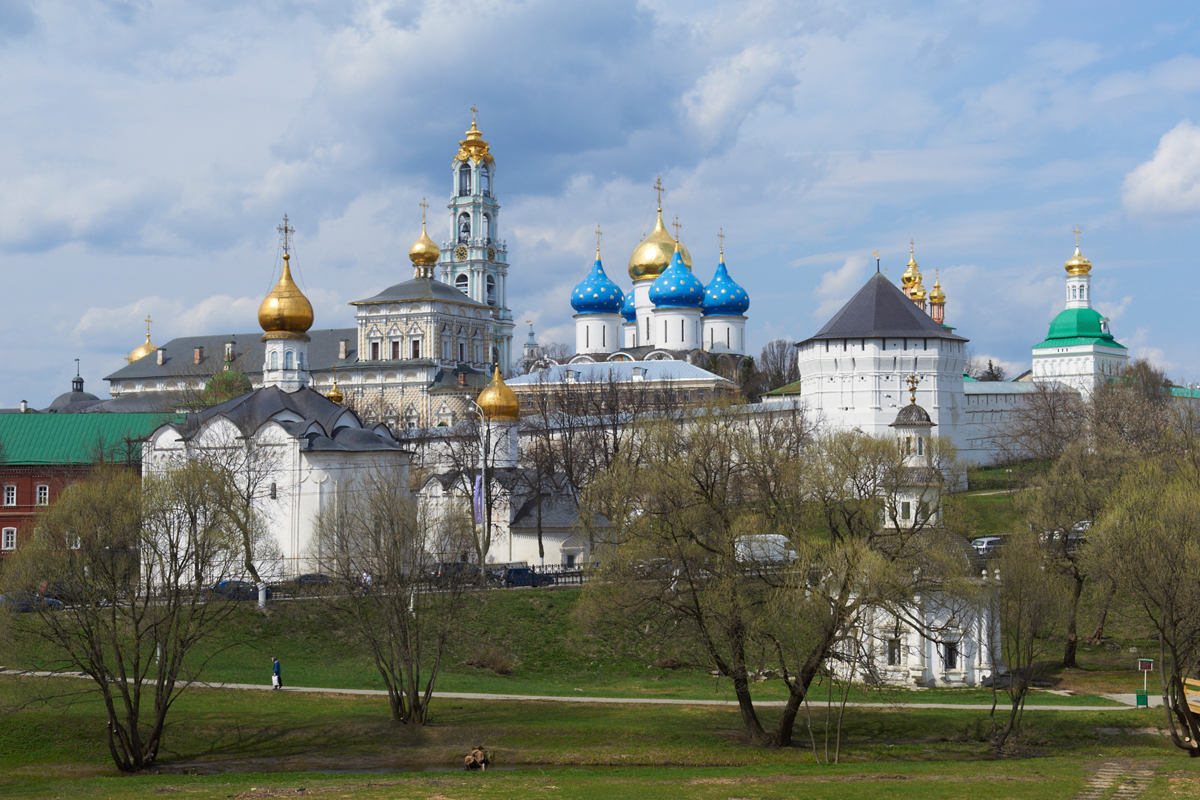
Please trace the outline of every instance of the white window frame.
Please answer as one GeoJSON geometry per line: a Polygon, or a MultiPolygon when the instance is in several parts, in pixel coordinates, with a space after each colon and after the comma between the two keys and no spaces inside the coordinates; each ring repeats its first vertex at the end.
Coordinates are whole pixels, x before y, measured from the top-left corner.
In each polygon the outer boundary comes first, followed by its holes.
{"type": "Polygon", "coordinates": [[[45,506],[49,505],[49,500],[50,488],[48,484],[37,484],[35,490],[35,505],[40,506],[45,506]]]}
{"type": "Polygon", "coordinates": [[[7,551],[15,550],[17,541],[17,528],[3,528],[0,532],[0,549],[7,551]]]}
{"type": "Polygon", "coordinates": [[[69,549],[78,550],[82,548],[82,540],[80,535],[75,533],[68,533],[66,537],[66,542],[69,549]]]}
{"type": "Polygon", "coordinates": [[[17,487],[13,484],[6,484],[4,487],[3,506],[17,506],[17,487]]]}

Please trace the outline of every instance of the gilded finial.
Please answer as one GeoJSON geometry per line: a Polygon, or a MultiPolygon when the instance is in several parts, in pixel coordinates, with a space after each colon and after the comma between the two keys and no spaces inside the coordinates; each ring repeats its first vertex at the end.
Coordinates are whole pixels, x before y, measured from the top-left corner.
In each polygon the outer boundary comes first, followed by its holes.
{"type": "Polygon", "coordinates": [[[1077,223],[1073,231],[1076,236],[1076,244],[1078,249],[1080,243],[1080,237],[1081,231],[1077,223]]]}
{"type": "Polygon", "coordinates": [[[921,380],[914,374],[910,374],[905,381],[909,389],[910,393],[911,404],[916,405],[916,390],[921,380]]]}
{"type": "Polygon", "coordinates": [[[658,208],[661,212],[661,196],[664,189],[661,182],[661,176],[656,176],[656,182],[653,188],[656,190],[657,202],[658,208]]]}
{"type": "Polygon", "coordinates": [[[719,245],[720,260],[723,262],[723,245],[724,239],[723,228],[722,226],[719,230],[718,236],[720,244],[719,245]]]}
{"type": "Polygon", "coordinates": [[[473,104],[471,109],[473,117],[471,122],[474,128],[476,124],[477,108],[473,104]]]}
{"type": "Polygon", "coordinates": [[[150,328],[152,320],[149,314],[145,319],[146,325],[146,329],[147,339],[149,342],[150,334],[150,328]]]}
{"type": "Polygon", "coordinates": [[[290,235],[294,233],[295,229],[290,227],[287,214],[285,212],[282,225],[277,226],[277,231],[281,234],[283,251],[285,256],[290,255],[290,235]]]}
{"type": "Polygon", "coordinates": [[[429,208],[425,198],[423,195],[421,203],[418,204],[422,209],[422,223],[424,228],[426,221],[426,209],[429,208]]]}
{"type": "Polygon", "coordinates": [[[673,223],[672,224],[675,230],[675,238],[678,242],[679,238],[679,233],[681,226],[678,219],[678,216],[676,215],[673,223]]]}
{"type": "Polygon", "coordinates": [[[601,238],[602,234],[600,225],[598,223],[596,231],[597,242],[596,245],[596,257],[598,261],[600,258],[600,248],[601,238]]]}

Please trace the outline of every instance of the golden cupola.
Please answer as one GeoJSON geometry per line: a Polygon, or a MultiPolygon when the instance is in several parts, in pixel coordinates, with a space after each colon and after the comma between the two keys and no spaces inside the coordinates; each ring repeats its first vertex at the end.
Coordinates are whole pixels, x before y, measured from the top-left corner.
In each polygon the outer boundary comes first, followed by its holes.
{"type": "Polygon", "coordinates": [[[910,298],[919,303],[923,302],[926,298],[927,294],[919,275],[918,276],[918,282],[910,289],[910,298]]]}
{"type": "Polygon", "coordinates": [[[333,386],[326,396],[328,399],[336,404],[341,405],[344,400],[344,393],[340,390],[337,379],[336,365],[333,372],[333,386]]]}
{"type": "Polygon", "coordinates": [[[482,139],[482,132],[478,129],[474,115],[476,109],[472,108],[473,116],[471,127],[465,134],[466,138],[460,141],[460,150],[455,157],[454,161],[464,161],[473,160],[477,163],[494,162],[494,158],[490,155],[489,144],[482,139]]]}
{"type": "Polygon", "coordinates": [[[940,276],[935,278],[935,283],[933,289],[929,295],[929,301],[933,304],[944,304],[946,300],[946,296],[940,285],[940,276]]]}
{"type": "Polygon", "coordinates": [[[150,334],[150,325],[151,321],[148,315],[146,321],[147,325],[146,338],[144,343],[131,351],[127,358],[127,363],[132,363],[137,361],[144,357],[153,353],[158,349],[151,341],[150,334]]]}
{"type": "Polygon", "coordinates": [[[921,286],[922,278],[917,262],[915,260],[914,245],[910,240],[910,258],[906,269],[902,275],[902,286],[906,295],[912,297],[915,289],[921,286]]]}
{"type": "Polygon", "coordinates": [[[519,417],[519,401],[514,391],[506,385],[501,376],[497,365],[491,383],[481,392],[476,401],[486,421],[516,422],[519,417]]]}
{"type": "Polygon", "coordinates": [[[307,331],[313,323],[314,316],[311,304],[292,278],[289,265],[290,255],[285,250],[281,276],[277,284],[261,303],[258,313],[258,321],[264,332],[263,340],[278,338],[293,338],[308,341],[307,331]]]}
{"type": "Polygon", "coordinates": [[[424,219],[422,220],[422,234],[409,249],[409,256],[418,278],[424,277],[433,278],[433,267],[439,262],[441,255],[440,250],[436,243],[428,236],[424,219]]]}
{"type": "Polygon", "coordinates": [[[1077,244],[1073,255],[1065,264],[1066,272],[1070,275],[1082,275],[1089,274],[1092,267],[1091,261],[1082,255],[1077,240],[1077,244]]]}
{"type": "Polygon", "coordinates": [[[690,254],[684,246],[667,231],[663,221],[661,205],[659,206],[655,228],[634,250],[629,260],[628,273],[634,281],[655,279],[668,268],[677,244],[685,265],[689,270],[693,267],[690,254]]]}

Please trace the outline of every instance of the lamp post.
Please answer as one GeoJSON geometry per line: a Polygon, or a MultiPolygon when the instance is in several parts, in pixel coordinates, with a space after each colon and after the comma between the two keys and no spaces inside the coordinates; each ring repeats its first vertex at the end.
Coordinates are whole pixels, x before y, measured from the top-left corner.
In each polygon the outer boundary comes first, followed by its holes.
{"type": "MultiPolygon", "coordinates": [[[[479,524],[483,525],[482,534],[488,536],[490,542],[491,523],[490,483],[488,479],[487,456],[490,444],[490,424],[481,406],[473,400],[468,400],[469,405],[474,411],[479,421],[479,440],[480,452],[479,461],[478,510],[477,519],[479,524]]],[[[482,575],[485,565],[481,563],[479,567],[482,575]]]]}

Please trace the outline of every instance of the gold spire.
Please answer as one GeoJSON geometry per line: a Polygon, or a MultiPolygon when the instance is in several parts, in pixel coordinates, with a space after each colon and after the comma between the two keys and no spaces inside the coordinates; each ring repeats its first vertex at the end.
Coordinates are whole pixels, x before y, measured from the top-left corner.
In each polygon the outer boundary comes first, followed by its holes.
{"type": "Polygon", "coordinates": [[[421,205],[423,209],[422,216],[422,234],[410,248],[409,255],[411,261],[418,274],[417,277],[432,277],[432,268],[440,258],[440,250],[434,241],[427,235],[424,209],[428,207],[423,197],[421,205]],[[428,267],[430,274],[422,274],[428,267]]]}
{"type": "Polygon", "coordinates": [[[505,421],[514,422],[518,420],[520,408],[518,398],[511,388],[507,386],[501,377],[499,367],[496,365],[492,381],[479,395],[477,403],[486,421],[505,421]]]}
{"type": "Polygon", "coordinates": [[[127,358],[127,363],[132,363],[154,352],[158,349],[151,341],[150,334],[150,325],[152,321],[148,314],[145,320],[147,328],[146,333],[146,339],[144,343],[132,351],[127,358]]]}
{"type": "Polygon", "coordinates": [[[289,263],[290,259],[288,235],[292,230],[287,225],[287,218],[285,214],[284,224],[280,229],[284,239],[283,267],[279,281],[269,294],[263,299],[258,312],[258,321],[264,332],[263,340],[282,338],[291,338],[309,341],[306,332],[313,323],[313,310],[311,304],[292,278],[289,263]]]}
{"type": "Polygon", "coordinates": [[[471,109],[473,115],[471,127],[466,133],[466,138],[460,141],[460,150],[453,160],[458,161],[474,160],[478,163],[495,162],[489,151],[489,144],[482,139],[482,134],[477,127],[476,118],[477,110],[473,105],[471,109]]]}
{"type": "Polygon", "coordinates": [[[915,287],[920,285],[922,277],[914,254],[914,242],[910,239],[910,258],[905,271],[902,275],[902,283],[905,288],[910,290],[909,296],[915,287]]]}
{"type": "Polygon", "coordinates": [[[1077,224],[1074,230],[1076,237],[1076,246],[1074,254],[1065,264],[1065,268],[1068,274],[1073,275],[1081,275],[1090,273],[1092,266],[1091,262],[1081,254],[1079,243],[1079,236],[1081,232],[1077,224]]]}

